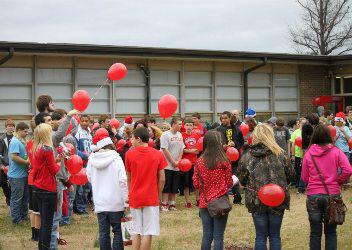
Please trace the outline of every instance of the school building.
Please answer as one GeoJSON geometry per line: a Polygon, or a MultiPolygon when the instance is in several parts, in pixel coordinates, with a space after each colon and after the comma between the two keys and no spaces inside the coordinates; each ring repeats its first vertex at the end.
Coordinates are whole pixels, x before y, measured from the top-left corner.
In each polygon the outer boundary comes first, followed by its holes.
{"type": "Polygon", "coordinates": [[[244,112],[248,106],[253,108],[262,119],[272,116],[295,117],[316,111],[316,106],[312,105],[312,99],[322,96],[330,97],[327,107],[337,112],[338,102],[343,106],[352,105],[352,55],[334,56],[320,56],[274,53],[197,50],[93,45],[8,42],[0,42],[0,129],[5,119],[28,120],[37,113],[35,105],[36,97],[42,94],[52,95],[56,108],[72,109],[71,99],[74,92],[79,89],[86,89],[92,97],[98,87],[105,81],[109,67],[116,62],[124,63],[129,71],[122,81],[106,83],[85,112],[94,115],[106,113],[121,119],[128,113],[140,118],[145,114],[158,114],[157,103],[160,97],[165,94],[173,94],[179,101],[179,108],[176,114],[183,117],[193,112],[199,112],[205,120],[217,121],[220,113],[226,110],[238,109],[244,112]]]}

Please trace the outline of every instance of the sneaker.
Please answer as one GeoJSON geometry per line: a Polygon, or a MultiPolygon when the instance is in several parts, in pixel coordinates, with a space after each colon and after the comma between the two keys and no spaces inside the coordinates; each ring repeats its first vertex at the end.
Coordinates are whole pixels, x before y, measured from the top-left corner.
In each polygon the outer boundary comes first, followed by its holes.
{"type": "Polygon", "coordinates": [[[169,205],[169,211],[177,211],[177,209],[175,205],[169,205]]]}
{"type": "Polygon", "coordinates": [[[192,208],[192,204],[189,202],[190,203],[186,203],[185,206],[187,208],[192,208]]]}
{"type": "Polygon", "coordinates": [[[164,212],[169,211],[169,209],[168,205],[161,205],[161,211],[164,212]]]}

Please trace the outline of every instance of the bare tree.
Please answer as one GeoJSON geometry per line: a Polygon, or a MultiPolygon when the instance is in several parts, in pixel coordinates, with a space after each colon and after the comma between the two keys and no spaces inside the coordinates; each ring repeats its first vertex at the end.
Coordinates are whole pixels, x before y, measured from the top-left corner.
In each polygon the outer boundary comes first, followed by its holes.
{"type": "Polygon", "coordinates": [[[343,54],[352,51],[352,15],[351,11],[350,0],[297,0],[298,4],[302,7],[303,13],[301,23],[295,26],[290,27],[290,35],[297,52],[304,53],[325,55],[334,54],[343,54]]]}

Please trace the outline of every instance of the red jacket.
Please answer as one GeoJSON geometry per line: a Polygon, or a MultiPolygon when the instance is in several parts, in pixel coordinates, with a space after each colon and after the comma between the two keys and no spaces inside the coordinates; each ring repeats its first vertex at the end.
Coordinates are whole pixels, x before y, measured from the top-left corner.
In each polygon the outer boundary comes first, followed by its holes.
{"type": "Polygon", "coordinates": [[[231,188],[233,185],[231,165],[228,161],[228,163],[218,164],[214,169],[210,170],[206,168],[203,158],[199,158],[194,168],[193,182],[196,189],[200,190],[200,201],[199,208],[206,208],[206,205],[203,192],[198,175],[197,171],[199,169],[202,180],[203,180],[204,190],[206,194],[207,202],[209,202],[226,194],[229,188],[231,188]]]}
{"type": "Polygon", "coordinates": [[[55,161],[54,153],[51,147],[44,146],[36,151],[33,158],[33,177],[34,185],[38,188],[46,190],[52,192],[56,192],[56,181],[55,176],[61,168],[55,161]]]}

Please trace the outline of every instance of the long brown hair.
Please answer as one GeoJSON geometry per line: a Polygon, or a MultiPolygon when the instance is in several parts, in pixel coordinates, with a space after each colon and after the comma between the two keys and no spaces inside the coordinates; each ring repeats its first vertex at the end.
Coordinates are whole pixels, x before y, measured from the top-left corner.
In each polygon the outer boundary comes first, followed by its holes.
{"type": "Polygon", "coordinates": [[[216,164],[222,163],[229,162],[229,159],[226,154],[223,148],[223,144],[222,141],[223,141],[221,133],[217,131],[209,131],[205,134],[203,142],[203,153],[201,157],[202,157],[205,163],[206,168],[211,169],[209,170],[213,169],[218,165],[216,164]]]}

